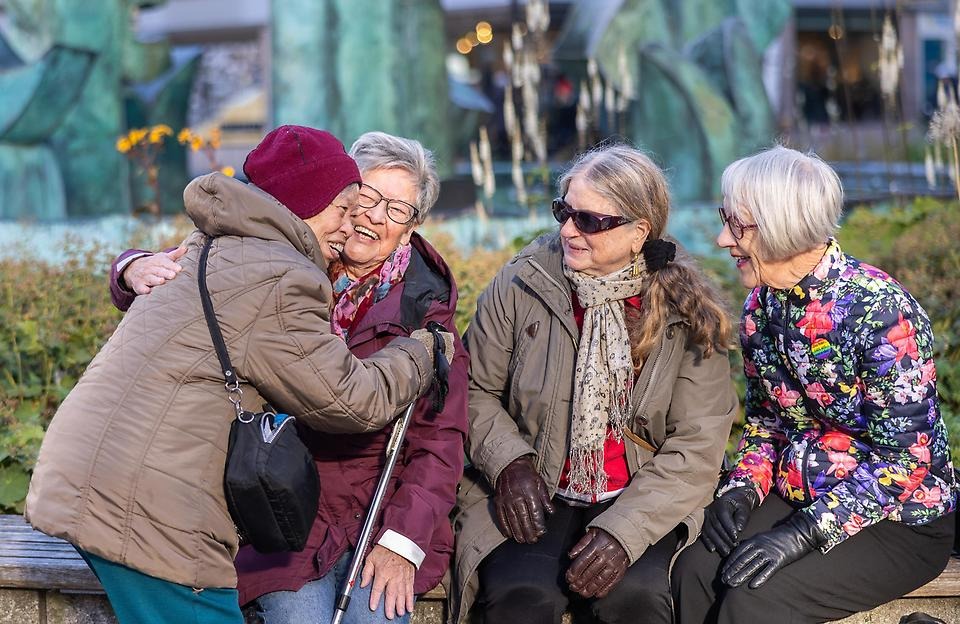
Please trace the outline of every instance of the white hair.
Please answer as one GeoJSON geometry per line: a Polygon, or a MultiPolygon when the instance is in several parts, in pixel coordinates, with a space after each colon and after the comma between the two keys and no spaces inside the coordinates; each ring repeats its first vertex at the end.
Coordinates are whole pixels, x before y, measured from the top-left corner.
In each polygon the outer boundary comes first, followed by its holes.
{"type": "Polygon", "coordinates": [[[422,223],[438,198],[439,192],[439,179],[433,154],[418,141],[377,131],[363,133],[351,146],[349,153],[356,161],[361,173],[378,169],[389,169],[394,168],[406,171],[413,177],[417,192],[416,206],[418,210],[417,222],[422,223]]]}
{"type": "Polygon", "coordinates": [[[721,177],[721,188],[725,203],[725,209],[745,223],[754,223],[758,226],[759,248],[765,260],[781,261],[824,244],[836,232],[842,208],[843,193],[839,177],[831,167],[812,152],[806,154],[780,145],[736,161],[726,168],[721,177]]]}

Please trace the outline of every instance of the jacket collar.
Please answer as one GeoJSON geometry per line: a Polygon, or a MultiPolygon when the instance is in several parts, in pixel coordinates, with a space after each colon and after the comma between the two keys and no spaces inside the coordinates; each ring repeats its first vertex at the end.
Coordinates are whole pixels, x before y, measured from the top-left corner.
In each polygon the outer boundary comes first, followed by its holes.
{"type": "Polygon", "coordinates": [[[255,187],[219,173],[212,173],[197,178],[190,182],[183,192],[186,211],[199,230],[210,236],[246,236],[289,243],[325,272],[328,264],[320,251],[318,241],[309,226],[270,195],[255,187]]]}
{"type": "Polygon", "coordinates": [[[364,336],[369,329],[388,324],[397,326],[399,331],[409,333],[421,326],[431,307],[439,305],[446,314],[453,315],[457,302],[457,292],[452,273],[437,251],[421,236],[415,231],[410,241],[412,248],[411,260],[399,288],[393,288],[383,300],[371,306],[350,335],[349,344],[355,344],[354,337],[358,341],[367,340],[364,336]]]}
{"type": "Polygon", "coordinates": [[[822,292],[830,288],[845,272],[847,265],[847,258],[836,239],[831,237],[828,242],[827,247],[822,257],[813,270],[800,280],[796,285],[789,289],[770,289],[777,298],[782,301],[788,300],[792,303],[802,303],[809,302],[811,291],[822,292]]]}
{"type": "Polygon", "coordinates": [[[580,332],[573,315],[571,285],[563,273],[562,262],[563,255],[558,232],[553,232],[542,236],[532,242],[520,252],[514,261],[522,263],[517,272],[517,278],[526,284],[530,289],[531,294],[540,299],[562,323],[575,341],[579,339],[580,332]]]}
{"type": "MultiPolygon", "coordinates": [[[[532,242],[518,254],[514,262],[526,262],[517,272],[517,277],[529,286],[533,294],[538,297],[561,319],[568,330],[576,340],[579,336],[579,330],[573,317],[572,302],[572,291],[569,281],[563,273],[563,255],[558,232],[553,232],[542,236],[532,242]]],[[[672,310],[667,317],[667,326],[684,323],[684,319],[672,310]]]]}

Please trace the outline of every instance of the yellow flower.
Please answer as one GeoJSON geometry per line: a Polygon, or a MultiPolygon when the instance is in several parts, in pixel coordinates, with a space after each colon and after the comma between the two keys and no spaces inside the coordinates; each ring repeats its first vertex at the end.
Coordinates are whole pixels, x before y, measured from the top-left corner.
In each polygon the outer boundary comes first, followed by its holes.
{"type": "Polygon", "coordinates": [[[177,135],[177,141],[181,144],[185,144],[191,140],[193,136],[192,131],[188,128],[183,128],[177,135]]]}
{"type": "Polygon", "coordinates": [[[129,152],[132,148],[132,144],[128,137],[124,136],[118,139],[116,143],[116,148],[119,153],[125,154],[129,152]]]}
{"type": "Polygon", "coordinates": [[[172,129],[168,126],[164,124],[159,124],[152,127],[149,132],[149,142],[152,144],[158,144],[163,142],[165,136],[172,135],[172,129]]]}
{"type": "Polygon", "coordinates": [[[224,166],[224,167],[220,169],[220,172],[225,175],[230,177],[234,177],[235,175],[235,171],[234,167],[230,166],[224,166]]]}
{"type": "Polygon", "coordinates": [[[147,135],[146,129],[140,128],[131,129],[128,136],[133,146],[141,142],[147,135]]]}
{"type": "Polygon", "coordinates": [[[209,145],[214,149],[219,149],[221,145],[222,134],[220,128],[214,128],[210,133],[209,145]]]}
{"type": "Polygon", "coordinates": [[[199,150],[203,145],[203,139],[198,136],[193,136],[190,141],[190,149],[195,152],[199,150]]]}

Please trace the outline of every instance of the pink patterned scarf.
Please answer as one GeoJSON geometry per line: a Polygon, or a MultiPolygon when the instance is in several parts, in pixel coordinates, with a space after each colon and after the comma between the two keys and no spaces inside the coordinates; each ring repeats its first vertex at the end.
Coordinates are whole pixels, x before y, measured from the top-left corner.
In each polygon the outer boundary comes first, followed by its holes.
{"type": "Polygon", "coordinates": [[[383,299],[387,294],[392,286],[402,280],[410,262],[411,246],[408,242],[399,246],[387,257],[378,269],[374,269],[365,276],[353,281],[347,274],[342,263],[332,264],[330,274],[336,302],[331,319],[332,330],[345,341],[358,315],[371,305],[383,299]]]}

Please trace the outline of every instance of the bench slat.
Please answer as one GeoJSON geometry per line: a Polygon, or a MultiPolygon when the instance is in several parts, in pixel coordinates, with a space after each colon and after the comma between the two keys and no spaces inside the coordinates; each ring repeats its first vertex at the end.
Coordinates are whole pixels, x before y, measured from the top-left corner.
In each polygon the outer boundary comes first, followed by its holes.
{"type": "MultiPolygon", "coordinates": [[[[23,589],[50,589],[93,592],[103,592],[96,577],[73,547],[65,541],[37,532],[25,522],[21,515],[0,515],[0,587],[23,589]]],[[[920,597],[931,598],[960,596],[960,557],[953,555],[944,571],[936,579],[906,596],[913,598],[920,597]]],[[[445,596],[445,591],[441,585],[420,597],[427,600],[442,600],[445,596]]]]}
{"type": "Polygon", "coordinates": [[[906,595],[906,597],[953,597],[960,596],[960,557],[953,555],[950,559],[945,569],[938,577],[922,587],[906,595]]]}
{"type": "Polygon", "coordinates": [[[31,561],[29,566],[18,565],[10,566],[0,560],[0,587],[24,589],[35,589],[39,588],[75,591],[102,592],[102,588],[93,573],[81,559],[74,565],[65,565],[63,560],[48,560],[39,559],[31,561]]]}
{"type": "Polygon", "coordinates": [[[11,558],[23,557],[32,554],[48,556],[55,556],[59,558],[81,558],[73,547],[67,544],[42,544],[16,543],[14,544],[0,544],[0,560],[11,558]]]}

